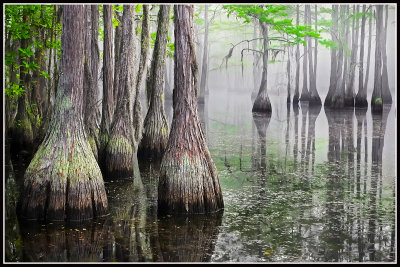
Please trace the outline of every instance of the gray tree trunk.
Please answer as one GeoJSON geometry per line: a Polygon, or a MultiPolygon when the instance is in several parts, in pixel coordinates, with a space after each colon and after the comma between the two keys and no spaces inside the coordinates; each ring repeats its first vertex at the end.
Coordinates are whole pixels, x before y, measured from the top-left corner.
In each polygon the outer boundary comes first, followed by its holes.
{"type": "Polygon", "coordinates": [[[383,110],[382,91],[382,40],[381,42],[383,28],[382,24],[383,24],[383,5],[376,5],[376,12],[377,16],[376,25],[376,36],[375,59],[374,82],[374,87],[371,100],[371,111],[374,113],[382,113],[383,110]]]}
{"type": "MultiPolygon", "coordinates": [[[[366,65],[367,66],[365,76],[364,87],[366,92],[365,97],[366,99],[367,97],[368,86],[369,74],[370,65],[371,52],[372,34],[372,18],[370,18],[369,21],[369,30],[368,47],[368,51],[366,65]]],[[[375,16],[375,11],[373,11],[373,16],[375,16]]],[[[372,9],[372,6],[369,7],[372,9]]]]}
{"type": "MultiPolygon", "coordinates": [[[[300,101],[309,101],[310,97],[310,93],[308,88],[307,71],[308,51],[307,53],[308,46],[307,42],[309,38],[307,35],[305,38],[304,36],[304,40],[306,43],[304,46],[303,65],[303,70],[302,68],[303,74],[303,84],[302,91],[300,99],[300,101]]],[[[307,5],[305,5],[304,23],[307,24],[308,20],[308,15],[309,17],[307,5]]]]}
{"type": "MultiPolygon", "coordinates": [[[[334,93],[335,93],[337,80],[336,76],[337,68],[337,54],[336,50],[331,48],[331,63],[330,80],[329,89],[326,97],[324,102],[324,106],[330,107],[332,104],[333,97],[334,93]]],[[[331,33],[332,39],[336,44],[339,41],[337,37],[338,30],[338,6],[336,5],[332,5],[333,13],[332,17],[333,19],[334,24],[331,33]]]]}
{"type": "Polygon", "coordinates": [[[388,16],[388,5],[385,5],[385,24],[383,33],[383,36],[381,40],[382,42],[382,57],[383,63],[382,61],[383,66],[382,73],[382,96],[383,104],[391,104],[392,102],[392,98],[389,86],[387,64],[386,44],[387,36],[388,16]]]}
{"type": "Polygon", "coordinates": [[[287,50],[287,75],[288,79],[287,90],[287,104],[290,104],[291,100],[291,81],[290,58],[290,48],[288,45],[287,50]]]}
{"type": "Polygon", "coordinates": [[[366,88],[363,83],[364,77],[363,79],[364,71],[364,47],[365,29],[366,15],[365,17],[366,5],[363,5],[362,12],[363,14],[361,22],[361,31],[360,42],[360,46],[359,77],[359,89],[357,94],[355,98],[355,107],[368,107],[367,97],[367,93],[366,88]]]}
{"type": "MultiPolygon", "coordinates": [[[[295,55],[296,61],[296,67],[295,86],[293,100],[293,105],[298,105],[299,99],[299,86],[300,68],[300,63],[299,59],[300,55],[299,44],[297,44],[296,47],[296,51],[295,55]]],[[[297,5],[296,10],[296,25],[299,25],[299,5],[297,5]]]]}
{"type": "Polygon", "coordinates": [[[268,27],[267,23],[260,21],[259,20],[260,27],[261,27],[264,45],[264,49],[262,57],[263,59],[263,70],[262,75],[261,82],[258,93],[253,105],[252,112],[255,112],[268,113],[272,112],[271,104],[268,96],[267,89],[267,85],[268,63],[268,27]]]}
{"type": "Polygon", "coordinates": [[[203,53],[202,62],[203,60],[202,67],[200,83],[200,87],[198,99],[199,103],[204,103],[205,91],[207,79],[208,69],[208,33],[209,29],[208,16],[208,6],[206,3],[205,8],[205,17],[204,15],[205,23],[205,30],[203,46],[203,53]]]}
{"type": "MultiPolygon", "coordinates": [[[[309,105],[312,106],[317,105],[321,105],[321,100],[316,87],[316,73],[315,75],[316,69],[316,59],[315,57],[315,62],[313,62],[312,51],[312,41],[310,37],[308,37],[307,44],[308,48],[309,66],[310,87],[310,92],[309,105]]],[[[311,7],[310,5],[306,5],[308,16],[308,25],[311,25],[311,7]]],[[[315,49],[315,54],[316,56],[317,52],[315,49]]]]}

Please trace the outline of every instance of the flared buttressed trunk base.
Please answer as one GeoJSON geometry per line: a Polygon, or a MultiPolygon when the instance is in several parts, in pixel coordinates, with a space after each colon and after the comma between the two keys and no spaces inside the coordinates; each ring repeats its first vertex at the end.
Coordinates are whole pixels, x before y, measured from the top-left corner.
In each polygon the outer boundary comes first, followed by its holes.
{"type": "Polygon", "coordinates": [[[368,107],[368,102],[366,98],[367,97],[362,97],[358,95],[355,97],[354,106],[356,107],[363,108],[368,107]]]}
{"type": "Polygon", "coordinates": [[[64,140],[58,138],[54,132],[40,147],[25,173],[23,189],[20,196],[20,216],[25,219],[34,220],[61,221],[82,221],[107,214],[108,203],[101,172],[89,145],[82,135],[76,134],[66,135],[64,140]]]}
{"type": "Polygon", "coordinates": [[[321,100],[319,96],[320,95],[316,95],[314,96],[310,96],[310,98],[308,102],[309,102],[309,106],[321,106],[322,104],[321,100]]]}
{"type": "Polygon", "coordinates": [[[264,97],[262,94],[258,94],[255,100],[252,108],[252,112],[267,113],[272,113],[272,109],[269,97],[265,93],[264,97]]]}
{"type": "Polygon", "coordinates": [[[160,180],[158,190],[158,212],[161,214],[169,213],[176,214],[199,214],[216,212],[224,207],[220,186],[215,167],[213,162],[210,163],[204,155],[199,154],[195,155],[187,151],[185,152],[182,151],[181,158],[176,158],[172,153],[166,152],[162,160],[160,180]]]}
{"type": "Polygon", "coordinates": [[[354,97],[346,97],[345,95],[344,102],[344,106],[347,107],[354,107],[354,97]]]}

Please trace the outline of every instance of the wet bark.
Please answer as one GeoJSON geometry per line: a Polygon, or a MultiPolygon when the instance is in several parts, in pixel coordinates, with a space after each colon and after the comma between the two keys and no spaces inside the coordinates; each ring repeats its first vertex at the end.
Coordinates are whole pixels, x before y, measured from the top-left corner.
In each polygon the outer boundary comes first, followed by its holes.
{"type": "Polygon", "coordinates": [[[158,213],[205,213],[214,212],[223,208],[223,199],[215,165],[209,152],[197,113],[196,87],[198,87],[197,78],[197,63],[196,59],[193,32],[193,6],[185,5],[174,5],[175,38],[175,62],[174,93],[173,101],[174,113],[167,148],[161,163],[161,172],[158,190],[158,213]]]}
{"type": "Polygon", "coordinates": [[[198,99],[199,103],[204,103],[205,90],[207,81],[208,67],[208,33],[209,29],[208,14],[208,6],[206,3],[205,8],[205,13],[204,17],[205,23],[205,30],[203,46],[203,53],[202,62],[203,60],[202,66],[199,94],[198,99]]]}
{"type": "Polygon", "coordinates": [[[112,120],[114,113],[114,64],[113,33],[112,10],[112,5],[104,5],[103,8],[104,33],[103,64],[103,88],[102,111],[102,115],[100,127],[100,136],[99,159],[100,166],[103,170],[105,163],[105,148],[108,142],[112,120]]]}
{"type": "MultiPolygon", "coordinates": [[[[363,86],[365,85],[363,84],[364,78],[364,49],[365,27],[366,18],[365,14],[364,14],[366,10],[366,5],[363,5],[362,11],[364,15],[362,17],[361,22],[361,26],[360,47],[360,56],[359,65],[360,63],[359,70],[359,89],[357,94],[355,98],[355,107],[359,107],[360,108],[364,107],[368,107],[367,96],[367,88],[363,86]]],[[[369,65],[369,61],[368,60],[367,65],[369,65]]],[[[365,74],[368,75],[368,73],[365,74]]]]}
{"type": "MultiPolygon", "coordinates": [[[[337,53],[335,49],[330,49],[331,55],[331,59],[330,78],[329,89],[326,97],[324,102],[324,106],[329,108],[332,104],[333,96],[335,92],[336,88],[337,78],[336,79],[337,65],[337,53]]],[[[336,5],[332,5],[333,13],[332,17],[333,19],[334,24],[331,33],[332,40],[337,43],[338,41],[337,35],[338,21],[338,6],[336,5]]]]}
{"type": "Polygon", "coordinates": [[[392,98],[389,86],[388,76],[387,63],[386,44],[387,36],[388,16],[388,5],[385,5],[385,24],[383,34],[382,32],[383,37],[381,38],[382,46],[381,45],[382,51],[382,65],[383,63],[382,70],[382,96],[383,104],[391,104],[392,102],[392,98]]]}
{"type": "Polygon", "coordinates": [[[262,58],[263,62],[261,82],[258,93],[253,105],[252,112],[269,113],[273,112],[272,111],[270,100],[268,96],[267,90],[268,58],[268,27],[267,23],[260,21],[259,22],[263,37],[264,50],[263,51],[262,58]]]}
{"type": "Polygon", "coordinates": [[[101,173],[89,144],[85,138],[83,114],[83,84],[84,36],[84,6],[68,5],[64,6],[62,40],[62,71],[56,101],[55,110],[46,136],[26,171],[24,177],[24,182],[19,203],[20,216],[27,219],[57,221],[80,221],[104,215],[107,211],[107,198],[101,173]]]}
{"type": "Polygon", "coordinates": [[[376,5],[377,20],[376,23],[376,35],[375,58],[374,82],[374,87],[371,99],[371,111],[374,113],[382,113],[383,108],[382,93],[382,42],[381,42],[383,27],[382,28],[383,16],[383,6],[379,5],[376,5]]]}
{"type": "Polygon", "coordinates": [[[170,5],[161,5],[158,15],[158,23],[156,39],[152,59],[151,67],[147,85],[151,89],[147,90],[151,93],[150,100],[150,105],[144,121],[142,137],[138,147],[138,158],[143,159],[161,160],[167,145],[168,137],[168,125],[164,110],[164,87],[166,51],[170,5]]]}
{"type": "MultiPolygon", "coordinates": [[[[304,48],[303,64],[302,69],[303,71],[303,83],[302,92],[300,97],[300,101],[309,101],[310,97],[310,93],[308,88],[307,73],[307,67],[308,55],[307,57],[308,52],[307,52],[309,47],[308,42],[309,37],[305,35],[304,40],[305,41],[304,48]]],[[[307,24],[309,15],[307,6],[310,6],[308,5],[305,6],[304,23],[307,24]]],[[[311,76],[310,79],[311,81],[311,76]]]]}
{"type": "Polygon", "coordinates": [[[141,42],[141,47],[139,67],[138,71],[136,87],[136,93],[133,106],[134,112],[133,117],[133,121],[135,129],[134,133],[135,137],[135,142],[139,142],[141,138],[142,126],[142,119],[141,115],[142,113],[142,109],[140,99],[140,93],[147,74],[148,66],[149,42],[149,5],[143,5],[143,17],[142,21],[141,42]]]}
{"type": "Polygon", "coordinates": [[[105,168],[106,177],[116,179],[129,177],[133,177],[133,170],[134,164],[133,159],[136,152],[136,145],[134,139],[134,135],[131,94],[135,93],[135,87],[136,77],[134,74],[135,46],[133,28],[133,13],[134,7],[129,5],[124,5],[122,21],[121,45],[119,59],[118,75],[115,77],[116,81],[118,97],[117,106],[114,115],[114,120],[111,127],[110,137],[105,150],[106,165],[105,168]]]}
{"type": "Polygon", "coordinates": [[[83,83],[84,89],[84,117],[85,129],[88,141],[95,156],[98,160],[98,152],[99,142],[98,138],[99,134],[99,123],[100,111],[97,104],[98,96],[98,76],[99,56],[100,56],[98,44],[99,10],[97,5],[86,5],[85,7],[86,19],[84,67],[84,79],[83,83]]]}
{"type": "MultiPolygon", "coordinates": [[[[300,56],[299,44],[297,44],[296,47],[296,51],[295,55],[296,61],[296,70],[295,83],[295,87],[293,99],[293,105],[298,105],[299,99],[299,88],[300,62],[299,60],[300,56]]],[[[299,5],[297,5],[296,10],[296,25],[299,25],[299,5]]]]}

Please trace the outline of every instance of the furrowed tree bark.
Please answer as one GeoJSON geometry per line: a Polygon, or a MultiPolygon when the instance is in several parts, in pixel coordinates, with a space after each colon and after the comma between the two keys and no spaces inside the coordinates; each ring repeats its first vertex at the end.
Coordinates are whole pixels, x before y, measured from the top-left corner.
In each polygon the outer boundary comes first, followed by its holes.
{"type": "MultiPolygon", "coordinates": [[[[316,66],[312,56],[312,41],[310,37],[307,37],[308,54],[309,60],[309,69],[310,85],[310,89],[309,94],[310,92],[309,105],[311,106],[315,105],[317,106],[321,105],[321,100],[316,88],[316,76],[315,74],[316,70],[316,66]]],[[[311,25],[311,9],[310,5],[305,5],[308,10],[308,25],[311,25]]],[[[315,50],[315,56],[317,52],[315,50]]],[[[316,61],[316,57],[314,60],[316,61]]]]}
{"type": "Polygon", "coordinates": [[[87,137],[92,150],[97,160],[98,158],[98,152],[99,142],[98,138],[99,134],[99,122],[100,112],[97,106],[98,94],[98,73],[99,59],[98,34],[98,30],[99,10],[97,5],[85,5],[86,13],[86,21],[87,25],[85,41],[84,72],[84,120],[87,137]]]}
{"type": "MultiPolygon", "coordinates": [[[[307,72],[307,63],[308,59],[307,55],[308,47],[308,41],[309,37],[305,35],[304,40],[305,42],[304,47],[303,66],[303,84],[302,91],[300,99],[300,101],[309,101],[310,97],[310,93],[308,89],[307,72]]],[[[304,23],[307,24],[308,20],[308,15],[309,17],[307,5],[305,6],[304,23]]]]}
{"type": "Polygon", "coordinates": [[[197,65],[193,33],[193,5],[174,5],[175,40],[175,53],[174,58],[175,62],[173,103],[174,111],[170,134],[166,150],[161,163],[161,171],[158,189],[158,213],[182,213],[186,214],[197,213],[208,213],[218,211],[224,207],[221,190],[215,165],[209,152],[197,113],[196,87],[198,87],[197,76],[197,65]]]}
{"type": "Polygon", "coordinates": [[[124,5],[124,9],[122,19],[122,26],[120,54],[118,64],[119,64],[116,85],[118,96],[117,106],[114,115],[114,119],[111,128],[110,136],[105,151],[106,164],[105,169],[106,177],[114,179],[133,177],[133,169],[134,165],[133,161],[136,150],[136,145],[134,141],[134,135],[131,94],[134,93],[134,88],[136,75],[134,73],[135,48],[133,26],[133,13],[134,7],[130,5],[124,5]]]}
{"type": "Polygon", "coordinates": [[[150,104],[144,123],[142,138],[138,147],[138,158],[142,160],[150,159],[155,160],[161,160],[167,145],[168,139],[168,124],[165,116],[164,107],[164,87],[166,52],[169,18],[170,5],[161,5],[158,15],[158,23],[156,39],[153,54],[149,78],[146,85],[150,88],[149,92],[151,93],[150,104]]]}
{"type": "Polygon", "coordinates": [[[56,101],[55,110],[46,136],[26,171],[24,177],[24,182],[19,203],[20,216],[27,219],[57,221],[79,221],[105,215],[107,211],[107,199],[101,172],[85,135],[83,113],[83,91],[84,29],[85,25],[84,6],[80,5],[66,5],[63,9],[62,54],[62,71],[56,101]]]}
{"type": "Polygon", "coordinates": [[[121,49],[122,37],[122,16],[119,12],[115,11],[115,19],[119,22],[115,29],[114,48],[114,57],[115,61],[114,66],[114,79],[113,83],[114,93],[114,112],[116,109],[116,107],[118,99],[118,89],[119,73],[121,49]]]}
{"type": "MultiPolygon", "coordinates": [[[[345,106],[352,107],[354,106],[354,83],[356,70],[357,60],[358,43],[359,29],[359,20],[357,16],[354,16],[355,24],[355,29],[353,23],[352,36],[352,41],[351,60],[350,64],[349,83],[347,87],[346,88],[345,97],[344,102],[345,100],[345,106]]],[[[359,5],[357,5],[356,10],[352,11],[356,13],[355,14],[359,13],[359,5]]]]}
{"type": "Polygon", "coordinates": [[[148,63],[147,65],[149,50],[149,5],[143,5],[143,16],[141,36],[141,50],[139,66],[137,78],[136,88],[136,92],[133,109],[134,109],[133,120],[134,125],[135,129],[134,135],[135,139],[135,142],[139,142],[141,138],[142,128],[142,119],[141,115],[142,113],[142,109],[140,99],[140,94],[142,86],[147,74],[148,68],[148,63]]]}
{"type": "Polygon", "coordinates": [[[205,30],[203,46],[203,53],[202,62],[203,60],[202,67],[200,83],[200,87],[198,99],[199,103],[204,103],[205,91],[207,78],[208,70],[208,33],[209,29],[208,20],[208,6],[206,3],[205,8],[205,13],[204,17],[205,23],[205,30]]]}
{"type": "MultiPolygon", "coordinates": [[[[296,70],[295,83],[295,87],[293,99],[293,105],[298,105],[299,99],[299,86],[300,68],[300,63],[299,59],[300,55],[299,44],[297,44],[296,47],[296,51],[295,55],[296,59],[296,70]]],[[[296,10],[296,25],[299,25],[299,5],[297,5],[296,10]]]]}
{"type": "Polygon", "coordinates": [[[114,86],[113,88],[114,80],[114,60],[113,43],[114,41],[113,36],[112,5],[104,5],[103,8],[104,33],[103,64],[103,90],[102,111],[102,115],[100,127],[100,136],[99,159],[100,166],[104,172],[105,158],[105,149],[108,143],[111,125],[114,113],[114,86]]]}
{"type": "Polygon", "coordinates": [[[381,46],[382,44],[381,40],[383,27],[382,28],[383,16],[383,6],[379,5],[376,5],[376,12],[377,16],[376,25],[376,37],[375,56],[375,60],[374,83],[374,87],[371,99],[371,111],[374,113],[382,113],[383,109],[382,92],[382,50],[381,46]]]}
{"type": "Polygon", "coordinates": [[[383,104],[391,104],[392,102],[392,98],[389,86],[388,76],[387,63],[386,45],[387,35],[388,15],[388,5],[385,5],[385,24],[383,34],[382,32],[383,36],[381,39],[382,45],[381,43],[382,53],[382,65],[383,63],[382,72],[382,96],[383,104]]]}
{"type": "MultiPolygon", "coordinates": [[[[333,96],[335,92],[337,80],[336,78],[337,66],[337,54],[335,49],[331,47],[331,63],[330,80],[329,89],[326,97],[324,102],[324,106],[329,107],[333,104],[332,103],[333,96]]],[[[333,13],[332,17],[334,23],[331,34],[332,38],[332,39],[336,44],[338,41],[337,37],[338,19],[338,6],[336,5],[332,5],[333,13]]]]}
{"type": "Polygon", "coordinates": [[[262,56],[263,63],[261,83],[259,89],[258,93],[253,105],[252,112],[271,113],[272,113],[272,110],[270,100],[268,96],[267,87],[268,62],[268,27],[267,23],[260,21],[259,22],[263,37],[263,41],[264,49],[262,56]]]}
{"type": "MultiPolygon", "coordinates": [[[[359,65],[360,63],[359,70],[359,89],[357,94],[355,98],[355,107],[368,107],[367,96],[367,91],[363,83],[364,77],[363,79],[364,69],[364,47],[365,29],[366,15],[365,17],[366,5],[363,5],[362,12],[363,14],[361,22],[361,26],[360,47],[360,58],[359,65]]],[[[369,65],[369,62],[366,63],[369,65]]]]}

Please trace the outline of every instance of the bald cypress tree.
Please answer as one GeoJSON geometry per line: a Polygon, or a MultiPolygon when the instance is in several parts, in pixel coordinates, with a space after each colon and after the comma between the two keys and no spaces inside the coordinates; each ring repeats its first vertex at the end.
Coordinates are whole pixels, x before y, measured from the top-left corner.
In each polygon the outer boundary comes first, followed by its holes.
{"type": "Polygon", "coordinates": [[[174,111],[170,134],[166,150],[162,159],[158,192],[158,213],[207,213],[216,211],[223,208],[223,199],[216,168],[208,149],[205,138],[197,112],[197,93],[198,88],[197,75],[198,68],[196,60],[193,27],[193,5],[174,5],[175,49],[174,59],[175,63],[174,80],[173,105],[174,111]]]}
{"type": "Polygon", "coordinates": [[[54,112],[45,138],[26,171],[22,190],[20,196],[19,206],[20,216],[28,219],[58,221],[68,220],[75,221],[84,220],[103,215],[107,212],[107,199],[101,172],[85,135],[84,126],[83,108],[84,44],[85,24],[84,5],[64,5],[63,10],[62,46],[61,65],[62,71],[58,87],[54,112]]]}

